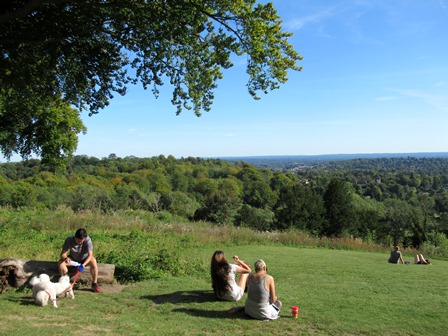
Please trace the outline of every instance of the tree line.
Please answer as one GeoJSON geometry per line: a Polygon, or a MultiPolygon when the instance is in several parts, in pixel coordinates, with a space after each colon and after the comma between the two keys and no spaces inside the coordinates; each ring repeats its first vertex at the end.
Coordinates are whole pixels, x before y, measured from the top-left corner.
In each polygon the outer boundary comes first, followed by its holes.
{"type": "Polygon", "coordinates": [[[62,206],[70,207],[75,211],[94,209],[106,212],[131,209],[154,212],[165,212],[194,221],[208,221],[213,223],[247,227],[261,231],[284,230],[301,230],[313,235],[332,237],[350,236],[374,243],[388,245],[397,244],[418,248],[426,244],[447,249],[448,221],[448,159],[371,159],[371,162],[343,161],[336,163],[324,163],[304,169],[279,170],[262,168],[243,162],[232,162],[220,159],[188,158],[177,159],[172,156],[160,156],[148,158],[127,157],[123,159],[112,154],[102,159],[86,156],[74,156],[64,172],[54,173],[36,159],[19,162],[0,163],[0,206],[15,208],[27,207],[53,209],[62,206]],[[390,162],[394,163],[394,169],[390,169],[390,162]]]}

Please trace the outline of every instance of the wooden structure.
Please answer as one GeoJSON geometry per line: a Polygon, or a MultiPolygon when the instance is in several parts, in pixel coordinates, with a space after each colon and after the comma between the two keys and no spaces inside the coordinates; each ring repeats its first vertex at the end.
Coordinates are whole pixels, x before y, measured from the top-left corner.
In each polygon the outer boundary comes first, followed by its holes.
{"type": "MultiPolygon", "coordinates": [[[[45,261],[27,260],[15,258],[6,258],[4,259],[0,259],[0,294],[4,292],[8,286],[20,288],[26,287],[31,277],[44,273],[49,275],[53,282],[60,278],[59,277],[57,262],[45,261]]],[[[115,265],[111,264],[98,264],[98,283],[113,283],[114,279],[115,265]]],[[[87,283],[91,282],[90,267],[86,267],[84,271],[79,273],[77,280],[80,283],[87,283]]],[[[74,276],[76,272],[76,267],[69,267],[69,275],[74,276]]]]}

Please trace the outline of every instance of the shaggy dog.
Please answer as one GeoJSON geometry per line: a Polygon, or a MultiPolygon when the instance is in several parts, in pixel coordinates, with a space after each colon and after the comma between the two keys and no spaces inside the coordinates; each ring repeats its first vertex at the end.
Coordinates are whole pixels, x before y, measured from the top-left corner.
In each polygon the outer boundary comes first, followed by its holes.
{"type": "Polygon", "coordinates": [[[67,275],[61,276],[58,282],[53,282],[49,281],[49,277],[45,274],[41,274],[38,278],[34,276],[31,280],[29,284],[33,286],[33,297],[36,304],[42,306],[46,306],[49,299],[52,303],[53,307],[58,308],[56,300],[58,295],[65,294],[74,300],[74,294],[73,289],[70,283],[70,277],[67,275]]]}
{"type": "Polygon", "coordinates": [[[50,281],[50,277],[46,274],[42,274],[38,276],[35,276],[31,279],[29,283],[31,287],[35,287],[33,286],[39,283],[51,282],[50,281]]]}

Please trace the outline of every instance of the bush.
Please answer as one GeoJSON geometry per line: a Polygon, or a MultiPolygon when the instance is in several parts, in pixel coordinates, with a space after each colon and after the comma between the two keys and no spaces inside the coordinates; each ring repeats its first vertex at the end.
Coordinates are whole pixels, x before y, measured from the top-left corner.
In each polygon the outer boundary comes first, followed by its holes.
{"type": "Polygon", "coordinates": [[[112,239],[119,242],[120,249],[101,253],[97,255],[98,259],[105,263],[115,264],[115,278],[120,282],[126,283],[158,278],[165,276],[177,276],[194,273],[198,269],[204,269],[197,261],[183,260],[180,256],[179,249],[166,247],[170,245],[169,237],[165,239],[161,236],[157,236],[134,229],[127,235],[113,235],[112,239]]]}
{"type": "Polygon", "coordinates": [[[431,232],[427,234],[428,240],[422,244],[422,250],[425,255],[433,256],[444,257],[448,256],[448,239],[443,233],[431,232]]]}

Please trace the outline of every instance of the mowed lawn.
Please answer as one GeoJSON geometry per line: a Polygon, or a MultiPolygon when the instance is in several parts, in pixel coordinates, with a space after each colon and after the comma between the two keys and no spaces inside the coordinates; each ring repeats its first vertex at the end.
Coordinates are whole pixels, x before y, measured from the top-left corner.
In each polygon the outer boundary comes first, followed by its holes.
{"type": "MultiPolygon", "coordinates": [[[[231,313],[229,309],[244,304],[245,297],[238,303],[216,301],[212,295],[208,271],[193,277],[171,277],[132,284],[119,291],[106,288],[104,293],[96,294],[82,289],[75,291],[76,299],[58,299],[59,308],[37,307],[32,301],[30,292],[16,292],[11,290],[0,296],[0,312],[3,320],[0,326],[0,335],[61,335],[237,335],[448,335],[448,261],[433,260],[433,266],[415,265],[392,265],[387,263],[388,254],[321,249],[310,249],[269,245],[265,246],[219,246],[229,258],[235,254],[252,265],[259,257],[266,261],[269,273],[275,277],[278,296],[283,303],[280,320],[267,322],[253,320],[246,317],[243,312],[231,313]],[[299,319],[293,319],[290,314],[291,305],[300,306],[299,319]]],[[[185,250],[185,254],[202,260],[206,270],[214,249],[205,248],[185,250]]],[[[413,256],[405,256],[405,260],[411,260],[413,256]]]]}

